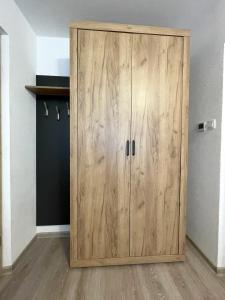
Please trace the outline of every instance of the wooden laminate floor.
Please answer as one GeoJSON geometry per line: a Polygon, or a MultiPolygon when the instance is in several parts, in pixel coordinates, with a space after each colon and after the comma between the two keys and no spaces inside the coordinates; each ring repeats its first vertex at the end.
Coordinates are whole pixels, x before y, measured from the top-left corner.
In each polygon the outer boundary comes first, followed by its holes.
{"type": "Polygon", "coordinates": [[[104,267],[80,269],[69,269],[68,262],[69,241],[68,238],[38,238],[27,250],[23,255],[16,267],[13,274],[8,276],[4,276],[0,278],[0,300],[55,300],[59,299],[94,300],[115,300],[169,299],[173,300],[180,299],[207,299],[220,300],[225,299],[225,279],[216,275],[197,251],[189,242],[187,246],[187,260],[183,263],[154,264],[146,265],[104,267]]]}

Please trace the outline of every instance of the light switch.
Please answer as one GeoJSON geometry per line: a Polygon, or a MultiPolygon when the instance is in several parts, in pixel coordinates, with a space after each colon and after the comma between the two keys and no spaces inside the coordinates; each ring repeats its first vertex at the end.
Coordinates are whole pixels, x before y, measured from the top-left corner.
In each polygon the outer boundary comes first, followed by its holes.
{"type": "Polygon", "coordinates": [[[197,130],[201,132],[209,131],[212,130],[216,129],[216,119],[212,119],[212,120],[202,122],[197,125],[197,130]]]}
{"type": "Polygon", "coordinates": [[[209,121],[208,120],[206,125],[207,129],[207,130],[211,130],[216,129],[216,121],[217,120],[213,119],[209,121]]]}

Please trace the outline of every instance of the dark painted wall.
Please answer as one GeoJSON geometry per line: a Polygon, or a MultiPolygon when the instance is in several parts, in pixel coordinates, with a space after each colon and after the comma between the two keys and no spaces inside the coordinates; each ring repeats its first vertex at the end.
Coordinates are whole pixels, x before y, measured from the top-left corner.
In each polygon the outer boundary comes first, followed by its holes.
{"type": "MultiPolygon", "coordinates": [[[[37,225],[58,225],[69,224],[69,119],[67,105],[70,97],[44,96],[37,96],[36,112],[37,148],[37,161],[37,225]],[[44,100],[46,102],[48,109],[48,116],[45,116],[44,100]],[[60,114],[60,121],[57,120],[56,106],[58,106],[60,114]]],[[[62,86],[69,86],[69,77],[45,76],[37,76],[37,85],[62,86]]]]}

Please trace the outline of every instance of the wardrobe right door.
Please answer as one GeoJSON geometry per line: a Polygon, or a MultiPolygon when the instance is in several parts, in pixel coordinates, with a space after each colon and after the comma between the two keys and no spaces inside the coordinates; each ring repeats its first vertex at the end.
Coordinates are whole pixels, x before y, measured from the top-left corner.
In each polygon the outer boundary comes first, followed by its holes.
{"type": "Polygon", "coordinates": [[[132,120],[131,137],[133,141],[132,145],[131,172],[130,230],[130,256],[153,256],[178,254],[179,232],[180,171],[181,165],[181,120],[183,68],[183,37],[138,34],[134,34],[132,46],[132,120]]]}

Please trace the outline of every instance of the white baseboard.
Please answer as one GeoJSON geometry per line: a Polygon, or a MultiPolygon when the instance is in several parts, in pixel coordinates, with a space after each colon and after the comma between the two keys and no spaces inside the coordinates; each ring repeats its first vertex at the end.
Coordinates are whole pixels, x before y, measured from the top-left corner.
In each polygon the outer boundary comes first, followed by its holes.
{"type": "Polygon", "coordinates": [[[70,228],[70,226],[68,225],[52,225],[50,226],[39,226],[35,227],[37,228],[37,233],[50,233],[65,232],[69,232],[70,228]]]}

